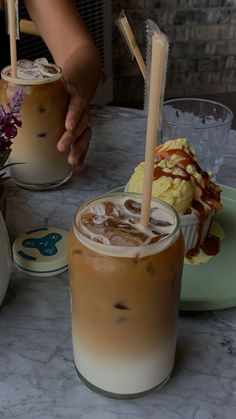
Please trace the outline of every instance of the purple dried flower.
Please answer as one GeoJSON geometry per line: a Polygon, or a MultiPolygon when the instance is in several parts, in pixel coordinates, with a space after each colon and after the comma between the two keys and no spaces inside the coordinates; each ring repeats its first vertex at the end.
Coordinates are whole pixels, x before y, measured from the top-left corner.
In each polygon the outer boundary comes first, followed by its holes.
{"type": "Polygon", "coordinates": [[[2,104],[0,104],[0,155],[2,155],[11,147],[12,143],[12,139],[16,137],[18,127],[21,127],[22,123],[19,119],[20,115],[21,105],[23,100],[24,94],[24,90],[17,90],[14,94],[10,102],[8,102],[5,110],[2,104]]]}
{"type": "Polygon", "coordinates": [[[8,102],[5,108],[1,103],[0,106],[0,186],[4,182],[9,178],[3,170],[7,167],[6,163],[11,152],[12,139],[16,137],[18,128],[21,127],[22,123],[20,120],[20,115],[21,107],[24,95],[24,90],[17,90],[14,94],[10,102],[8,102]]]}

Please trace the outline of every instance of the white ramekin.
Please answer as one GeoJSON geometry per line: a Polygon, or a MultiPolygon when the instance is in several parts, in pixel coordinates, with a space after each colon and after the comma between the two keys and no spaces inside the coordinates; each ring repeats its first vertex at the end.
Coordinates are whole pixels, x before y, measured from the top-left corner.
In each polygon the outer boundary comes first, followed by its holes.
{"type": "MultiPolygon", "coordinates": [[[[180,215],[180,219],[181,229],[184,237],[185,245],[185,253],[189,251],[190,249],[194,248],[197,242],[197,240],[199,232],[199,221],[197,215],[193,214],[188,214],[184,215],[180,215]]],[[[204,242],[210,226],[213,215],[213,211],[210,211],[204,223],[203,224],[201,234],[200,244],[204,242]]]]}

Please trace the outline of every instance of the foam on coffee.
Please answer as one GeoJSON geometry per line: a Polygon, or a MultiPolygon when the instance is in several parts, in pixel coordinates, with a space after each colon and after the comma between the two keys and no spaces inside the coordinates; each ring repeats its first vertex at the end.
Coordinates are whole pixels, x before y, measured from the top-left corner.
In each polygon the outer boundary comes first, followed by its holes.
{"type": "Polygon", "coordinates": [[[139,195],[133,194],[121,194],[120,193],[98,199],[87,204],[81,211],[76,213],[74,227],[74,232],[78,239],[87,246],[100,253],[125,257],[137,256],[137,247],[138,249],[138,256],[143,256],[162,251],[176,238],[177,223],[176,222],[175,213],[171,207],[168,210],[159,200],[152,200],[149,225],[146,229],[140,224],[141,204],[141,199],[139,195]]]}

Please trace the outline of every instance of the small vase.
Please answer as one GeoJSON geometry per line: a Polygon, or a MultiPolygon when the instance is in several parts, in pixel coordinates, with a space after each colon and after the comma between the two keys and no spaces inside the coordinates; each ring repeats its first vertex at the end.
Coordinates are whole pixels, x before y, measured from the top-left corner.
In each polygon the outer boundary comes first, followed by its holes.
{"type": "Polygon", "coordinates": [[[6,293],[10,278],[11,264],[12,264],[11,249],[9,238],[7,230],[1,211],[0,212],[0,305],[1,305],[6,293]]]}

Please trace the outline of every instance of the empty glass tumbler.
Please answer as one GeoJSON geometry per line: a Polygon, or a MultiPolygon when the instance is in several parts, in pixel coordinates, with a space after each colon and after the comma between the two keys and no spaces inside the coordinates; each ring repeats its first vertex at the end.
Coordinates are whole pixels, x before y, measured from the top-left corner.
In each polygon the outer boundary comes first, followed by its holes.
{"type": "Polygon", "coordinates": [[[163,115],[161,131],[161,141],[164,142],[170,139],[180,138],[184,138],[188,139],[190,145],[195,149],[198,162],[202,169],[211,173],[215,176],[223,162],[233,117],[232,111],[227,107],[220,103],[208,100],[196,98],[179,98],[165,101],[163,107],[163,115]]]}

